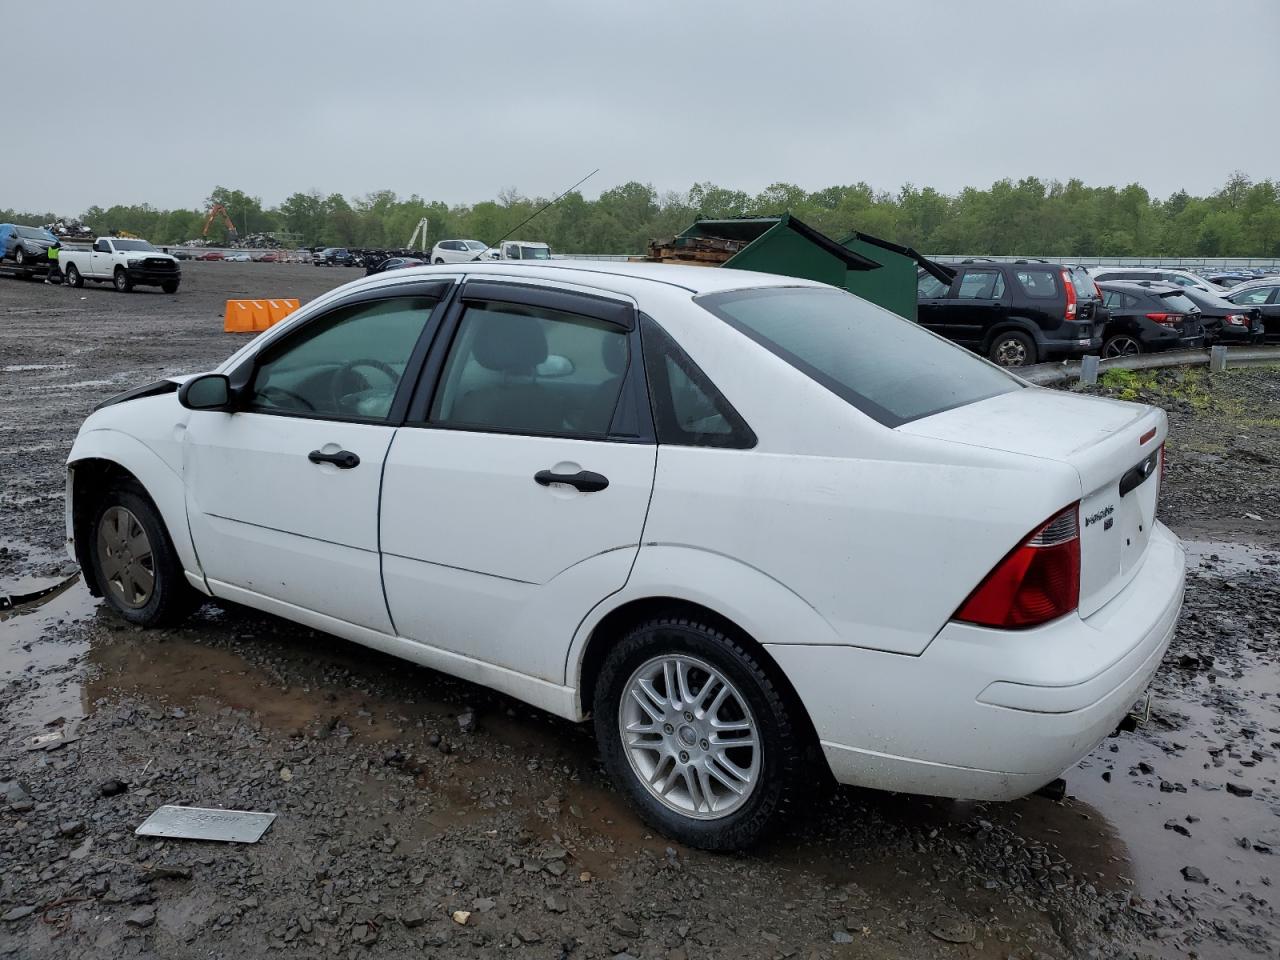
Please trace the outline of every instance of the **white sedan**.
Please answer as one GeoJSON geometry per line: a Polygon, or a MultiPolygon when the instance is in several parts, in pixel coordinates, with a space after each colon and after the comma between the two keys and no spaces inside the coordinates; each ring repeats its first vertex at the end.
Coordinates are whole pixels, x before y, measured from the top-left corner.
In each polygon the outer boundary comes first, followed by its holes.
{"type": "Polygon", "coordinates": [[[432,249],[430,259],[432,264],[472,262],[483,256],[489,248],[483,242],[475,240],[443,240],[436,243],[432,249]]]}
{"type": "Polygon", "coordinates": [[[1182,601],[1183,549],[1155,516],[1168,421],[1160,409],[1037,388],[865,300],[820,284],[736,271],[640,264],[474,265],[409,269],[355,281],[323,296],[241,348],[212,373],[147,385],[106,402],[85,421],[68,460],[68,537],[90,588],[135,625],[174,623],[206,595],[241,603],[497,689],[573,721],[592,717],[605,763],[641,814],[670,837],[707,848],[741,848],[780,820],[823,770],[842,783],[950,797],[1012,799],[1046,785],[1113,731],[1143,694],[1169,643],[1182,601]]]}

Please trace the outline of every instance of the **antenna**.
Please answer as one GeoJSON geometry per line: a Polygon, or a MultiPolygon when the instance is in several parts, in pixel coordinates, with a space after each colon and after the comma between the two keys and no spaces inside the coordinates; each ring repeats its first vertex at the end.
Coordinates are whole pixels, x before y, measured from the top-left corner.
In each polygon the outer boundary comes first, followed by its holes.
{"type": "MultiPolygon", "coordinates": [[[[507,239],[547,209],[599,172],[599,168],[597,168],[558,195],[511,230],[502,236],[492,247],[496,249],[507,239]]],[[[482,254],[477,254],[473,261],[478,261],[482,254]]]]}

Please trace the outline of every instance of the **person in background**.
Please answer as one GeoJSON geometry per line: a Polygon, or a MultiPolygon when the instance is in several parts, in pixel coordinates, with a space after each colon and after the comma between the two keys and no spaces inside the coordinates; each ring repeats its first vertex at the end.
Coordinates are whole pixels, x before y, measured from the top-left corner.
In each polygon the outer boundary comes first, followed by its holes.
{"type": "Polygon", "coordinates": [[[47,248],[48,268],[44,282],[46,284],[52,284],[55,278],[60,278],[59,262],[60,242],[56,242],[47,248]]]}

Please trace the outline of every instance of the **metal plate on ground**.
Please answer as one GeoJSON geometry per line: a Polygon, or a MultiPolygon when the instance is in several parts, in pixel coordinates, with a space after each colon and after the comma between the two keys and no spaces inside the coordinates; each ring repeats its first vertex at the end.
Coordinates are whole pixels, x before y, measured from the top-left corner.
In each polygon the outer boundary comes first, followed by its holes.
{"type": "Polygon", "coordinates": [[[271,825],[277,815],[272,813],[188,807],[166,804],[158,809],[135,831],[136,835],[246,843],[256,843],[271,825]]]}

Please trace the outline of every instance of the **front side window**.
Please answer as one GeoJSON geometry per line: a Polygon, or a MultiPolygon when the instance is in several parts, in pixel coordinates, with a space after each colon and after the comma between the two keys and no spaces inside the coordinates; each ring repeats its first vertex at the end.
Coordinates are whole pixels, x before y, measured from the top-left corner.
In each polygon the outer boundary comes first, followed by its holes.
{"type": "Polygon", "coordinates": [[[1259,305],[1266,304],[1272,292],[1276,288],[1270,287],[1252,288],[1232,295],[1228,299],[1239,305],[1259,305]]]}
{"type": "Polygon", "coordinates": [[[943,282],[931,274],[923,273],[918,277],[917,288],[918,299],[938,299],[946,297],[950,285],[943,282]]]}
{"type": "Polygon", "coordinates": [[[311,323],[281,343],[269,345],[255,366],[247,407],[254,412],[293,415],[328,419],[385,420],[414,348],[438,300],[426,297],[401,297],[341,307],[311,323]]]}
{"type": "Polygon", "coordinates": [[[627,333],[617,326],[586,317],[532,306],[498,303],[469,304],[459,324],[429,416],[434,425],[483,431],[603,439],[608,436],[630,359],[627,333]]]}
{"type": "Polygon", "coordinates": [[[1022,269],[1015,272],[1015,276],[1024,293],[1029,297],[1035,299],[1055,299],[1058,295],[1058,272],[1046,269],[1022,269]]]}
{"type": "Polygon", "coordinates": [[[961,299],[998,299],[1003,296],[1005,288],[1003,276],[999,271],[979,271],[971,270],[966,272],[961,281],[957,296],[961,299]]]}
{"type": "Polygon", "coordinates": [[[1023,388],[1018,380],[967,351],[886,310],[843,291],[800,287],[770,287],[703,295],[694,301],[876,421],[891,427],[949,409],[1023,388]]]}

